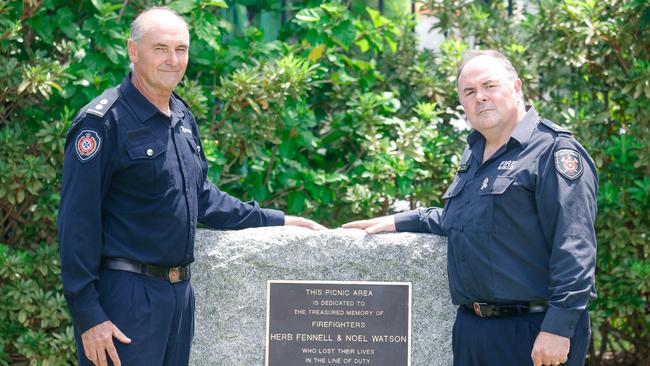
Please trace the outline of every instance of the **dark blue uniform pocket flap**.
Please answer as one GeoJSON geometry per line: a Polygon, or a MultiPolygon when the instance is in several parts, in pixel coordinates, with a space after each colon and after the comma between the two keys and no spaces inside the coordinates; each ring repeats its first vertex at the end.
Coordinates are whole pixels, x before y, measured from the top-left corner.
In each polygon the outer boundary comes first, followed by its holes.
{"type": "Polygon", "coordinates": [[[160,142],[149,142],[147,143],[142,143],[138,145],[127,148],[128,155],[132,160],[149,159],[153,159],[165,152],[168,148],[160,142]]]}
{"type": "Polygon", "coordinates": [[[457,175],[452,182],[452,183],[448,189],[444,194],[442,198],[445,200],[452,198],[458,195],[462,190],[464,186],[466,179],[462,179],[457,175]]]}
{"type": "Polygon", "coordinates": [[[503,194],[512,183],[514,182],[515,178],[507,176],[501,176],[495,178],[494,182],[491,187],[480,192],[481,195],[496,194],[503,194]]]}

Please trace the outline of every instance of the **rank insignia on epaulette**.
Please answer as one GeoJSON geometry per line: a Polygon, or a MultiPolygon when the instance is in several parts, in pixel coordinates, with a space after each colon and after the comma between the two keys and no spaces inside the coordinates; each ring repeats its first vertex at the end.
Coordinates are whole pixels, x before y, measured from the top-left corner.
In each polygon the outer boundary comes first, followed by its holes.
{"type": "Polygon", "coordinates": [[[555,152],[555,166],[557,171],[562,175],[567,178],[571,180],[578,178],[581,174],[583,169],[582,164],[582,159],[581,155],[577,151],[570,149],[560,149],[555,152]]]}
{"type": "Polygon", "coordinates": [[[86,113],[102,118],[111,107],[117,100],[119,95],[117,90],[117,86],[106,90],[100,96],[96,98],[87,106],[86,113]]]}
{"type": "Polygon", "coordinates": [[[90,113],[95,115],[99,117],[103,117],[105,113],[105,109],[108,102],[108,100],[104,98],[105,99],[102,99],[96,104],[90,107],[85,112],[90,113]]]}
{"type": "Polygon", "coordinates": [[[77,156],[83,163],[91,159],[99,150],[101,146],[101,139],[96,131],[90,130],[82,130],[78,136],[75,141],[75,148],[77,156]]]}

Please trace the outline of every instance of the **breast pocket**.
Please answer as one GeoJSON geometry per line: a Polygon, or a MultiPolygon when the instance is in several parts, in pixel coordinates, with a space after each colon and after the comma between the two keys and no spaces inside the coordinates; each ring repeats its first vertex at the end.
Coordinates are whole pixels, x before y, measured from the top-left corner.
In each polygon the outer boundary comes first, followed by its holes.
{"type": "Polygon", "coordinates": [[[457,219],[459,210],[462,210],[463,205],[458,199],[466,183],[466,178],[456,175],[454,179],[449,187],[442,197],[445,203],[444,209],[444,213],[441,224],[444,231],[449,232],[452,226],[459,224],[457,219]]]}
{"type": "Polygon", "coordinates": [[[161,193],[166,191],[171,185],[171,181],[168,169],[166,169],[167,147],[161,142],[156,141],[152,142],[141,142],[127,147],[127,152],[129,160],[124,178],[132,185],[136,186],[141,191],[152,193],[161,193]]]}
{"type": "Polygon", "coordinates": [[[515,180],[515,177],[505,176],[500,176],[495,178],[492,185],[480,191],[480,195],[478,207],[478,213],[477,217],[480,217],[484,227],[490,230],[494,230],[495,226],[495,217],[494,213],[495,205],[498,200],[502,200],[504,195],[512,185],[515,180]]]}
{"type": "Polygon", "coordinates": [[[200,144],[196,140],[193,135],[185,135],[185,137],[193,154],[200,157],[200,153],[201,149],[200,144]]]}
{"type": "Polygon", "coordinates": [[[443,195],[442,199],[446,202],[450,199],[455,197],[459,195],[463,188],[466,180],[461,178],[460,176],[456,175],[452,183],[447,190],[443,195]]]}

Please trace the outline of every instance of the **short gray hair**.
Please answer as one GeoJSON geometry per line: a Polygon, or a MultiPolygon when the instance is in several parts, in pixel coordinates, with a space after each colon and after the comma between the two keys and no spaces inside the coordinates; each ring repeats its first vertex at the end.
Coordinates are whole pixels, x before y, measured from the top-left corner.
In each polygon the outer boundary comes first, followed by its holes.
{"type": "Polygon", "coordinates": [[[131,24],[131,32],[130,39],[134,42],[138,44],[142,37],[142,24],[143,20],[147,14],[153,11],[158,11],[162,10],[170,13],[177,17],[186,27],[189,32],[189,26],[185,19],[176,12],[168,7],[162,6],[155,6],[141,12],[135,19],[131,24]]]}
{"type": "Polygon", "coordinates": [[[498,51],[489,49],[487,50],[467,50],[463,52],[462,58],[460,63],[457,69],[456,80],[456,87],[458,88],[458,84],[459,78],[464,68],[468,62],[474,58],[481,56],[489,56],[495,59],[500,62],[512,80],[516,80],[519,77],[514,67],[510,61],[501,53],[498,51]]]}

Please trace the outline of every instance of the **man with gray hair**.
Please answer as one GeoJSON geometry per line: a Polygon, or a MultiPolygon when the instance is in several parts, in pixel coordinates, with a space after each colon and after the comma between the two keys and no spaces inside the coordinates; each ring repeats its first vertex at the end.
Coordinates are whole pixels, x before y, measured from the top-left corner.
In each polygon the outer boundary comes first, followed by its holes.
{"type": "Polygon", "coordinates": [[[286,216],[280,211],[260,208],[256,202],[243,202],[221,191],[207,180],[207,164],[195,120],[187,105],[173,91],[183,77],[188,63],[190,40],[187,24],[179,15],[166,8],[155,7],[141,13],[133,23],[127,47],[133,70],[119,86],[107,90],[81,110],[67,133],[58,226],[64,292],[73,321],[80,365],[187,365],[194,328],[194,297],[190,280],[196,227],[198,222],[213,228],[232,229],[278,225],[295,225],[317,230],[324,228],[313,221],[298,217],[286,216]]]}
{"type": "Polygon", "coordinates": [[[363,229],[370,234],[389,231],[429,232],[448,237],[448,274],[452,302],[459,306],[453,332],[454,366],[584,365],[591,330],[586,306],[595,295],[594,279],[596,247],[594,225],[596,210],[597,175],[594,162],[569,131],[539,117],[535,109],[524,105],[522,83],[510,61],[496,50],[466,52],[457,72],[457,89],[460,102],[473,129],[467,139],[468,145],[462,157],[457,175],[444,195],[445,208],[429,208],[348,223],[343,227],[363,229]]]}

